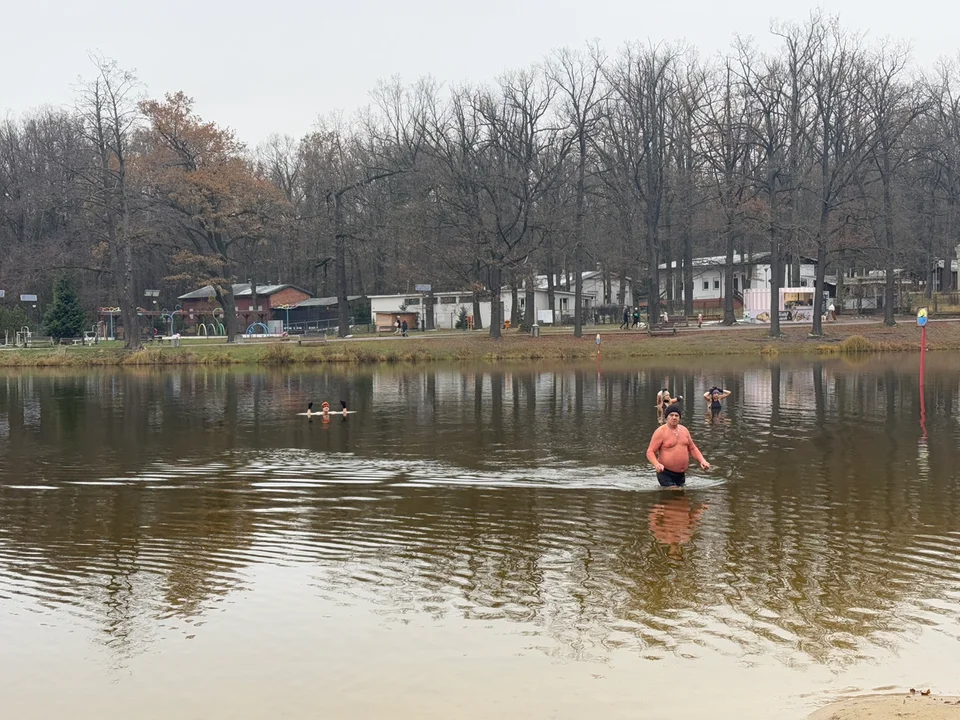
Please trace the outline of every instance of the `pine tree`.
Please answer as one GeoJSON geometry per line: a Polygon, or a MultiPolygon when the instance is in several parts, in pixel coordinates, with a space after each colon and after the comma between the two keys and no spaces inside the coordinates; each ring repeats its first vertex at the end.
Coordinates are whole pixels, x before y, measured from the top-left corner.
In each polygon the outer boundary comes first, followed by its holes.
{"type": "Polygon", "coordinates": [[[56,340],[75,337],[81,335],[85,322],[85,316],[73,287],[68,278],[60,277],[54,285],[54,298],[53,303],[44,317],[44,324],[48,333],[56,340]]]}

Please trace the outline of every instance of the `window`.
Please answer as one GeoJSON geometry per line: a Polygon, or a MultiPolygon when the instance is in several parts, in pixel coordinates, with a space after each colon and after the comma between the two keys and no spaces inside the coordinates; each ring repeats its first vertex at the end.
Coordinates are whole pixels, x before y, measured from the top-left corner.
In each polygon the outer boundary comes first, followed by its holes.
{"type": "Polygon", "coordinates": [[[409,306],[413,305],[420,306],[420,298],[406,298],[403,302],[403,304],[409,306]]]}
{"type": "Polygon", "coordinates": [[[720,281],[719,279],[715,279],[714,282],[714,289],[719,289],[720,287],[720,281]]]}
{"type": "Polygon", "coordinates": [[[440,304],[456,304],[457,300],[456,296],[442,296],[440,299],[440,304]]]}
{"type": "Polygon", "coordinates": [[[704,279],[702,289],[705,291],[709,290],[709,281],[705,280],[704,279]]]}
{"type": "Polygon", "coordinates": [[[733,281],[733,286],[734,290],[738,290],[739,288],[739,278],[736,276],[734,276],[733,281]]]}

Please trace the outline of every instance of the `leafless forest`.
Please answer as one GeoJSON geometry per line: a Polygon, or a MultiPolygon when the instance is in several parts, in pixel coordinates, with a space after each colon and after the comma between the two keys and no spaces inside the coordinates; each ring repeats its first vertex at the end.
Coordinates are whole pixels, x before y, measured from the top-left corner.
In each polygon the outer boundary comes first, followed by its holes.
{"type": "MultiPolygon", "coordinates": [[[[818,290],[827,275],[837,275],[841,294],[844,269],[864,267],[887,271],[887,322],[893,323],[893,269],[904,269],[921,282],[929,279],[935,260],[956,257],[960,187],[960,59],[917,68],[905,43],[870,40],[828,16],[815,14],[803,25],[772,26],[772,52],[735,38],[725,56],[704,58],[682,44],[640,42],[609,52],[597,44],[561,51],[485,85],[443,87],[427,78],[413,84],[387,80],[371,91],[371,105],[348,118],[326,117],[304,138],[276,136],[252,149],[225,126],[196,114],[191,98],[179,92],[148,100],[137,78],[107,58],[96,57],[70,108],[46,108],[0,123],[0,286],[8,293],[48,293],[58,272],[70,274],[87,306],[121,306],[129,344],[137,345],[137,312],[145,288],[160,288],[167,307],[184,291],[209,282],[218,288],[231,338],[236,330],[229,280],[294,283],[322,296],[402,292],[421,282],[445,289],[472,289],[478,300],[495,287],[520,285],[532,275],[547,274],[574,288],[582,269],[601,268],[610,278],[632,278],[640,298],[656,296],[666,271],[666,304],[690,312],[693,287],[691,260],[694,256],[770,253],[780,285],[796,280],[802,255],[818,259],[818,290]],[[672,260],[681,270],[657,269],[672,260]]],[[[732,274],[727,272],[726,315],[732,321],[732,274]]],[[[347,303],[340,302],[341,334],[347,329],[347,303]]],[[[496,302],[490,335],[501,333],[496,302]]],[[[774,311],[771,333],[780,333],[774,311]]]]}

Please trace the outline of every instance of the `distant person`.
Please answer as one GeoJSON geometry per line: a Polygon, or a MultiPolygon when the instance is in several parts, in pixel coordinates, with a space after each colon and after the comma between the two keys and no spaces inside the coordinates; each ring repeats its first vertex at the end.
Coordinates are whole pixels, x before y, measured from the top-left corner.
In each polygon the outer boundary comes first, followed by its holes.
{"type": "Polygon", "coordinates": [[[669,322],[669,316],[668,312],[665,308],[663,311],[662,321],[666,323],[667,322],[669,322]]]}
{"type": "Polygon", "coordinates": [[[629,329],[629,322],[630,318],[628,309],[624,308],[623,313],[623,319],[619,329],[629,329]]]}
{"type": "Polygon", "coordinates": [[[685,483],[685,473],[689,465],[689,459],[692,455],[704,470],[708,470],[710,465],[694,442],[687,428],[680,424],[682,411],[678,405],[672,404],[665,409],[666,422],[654,431],[646,453],[647,460],[655,467],[659,484],[664,487],[683,487],[685,483]]]}
{"type": "Polygon", "coordinates": [[[682,408],[682,396],[677,396],[676,398],[672,398],[668,389],[664,387],[657,395],[657,399],[656,406],[657,410],[658,422],[662,423],[665,417],[664,410],[669,406],[674,404],[682,408]]]}
{"type": "Polygon", "coordinates": [[[408,329],[408,324],[406,320],[404,320],[403,319],[401,328],[402,330],[401,334],[403,337],[407,337],[408,329]]]}
{"type": "Polygon", "coordinates": [[[731,391],[722,389],[715,386],[703,394],[703,396],[707,403],[707,408],[710,413],[717,414],[722,411],[722,405],[721,401],[732,395],[731,391]]]}
{"type": "Polygon", "coordinates": [[[640,313],[638,308],[635,308],[632,316],[633,322],[632,328],[638,328],[640,323],[640,313]]]}
{"type": "Polygon", "coordinates": [[[703,320],[703,316],[702,312],[698,314],[697,319],[697,323],[698,329],[702,328],[703,320]]]}
{"type": "MultiPolygon", "coordinates": [[[[329,418],[331,413],[330,404],[326,401],[322,401],[320,411],[316,412],[312,410],[313,406],[313,402],[308,403],[306,416],[309,418],[315,415],[320,415],[325,418],[329,418]]],[[[345,418],[348,413],[347,403],[341,399],[342,410],[342,414],[345,418]]]]}
{"type": "Polygon", "coordinates": [[[395,330],[394,334],[396,335],[400,335],[402,331],[401,321],[399,317],[397,317],[395,324],[395,330]]]}
{"type": "Polygon", "coordinates": [[[836,322],[836,310],[835,305],[831,302],[828,308],[829,317],[831,321],[836,322]]]}

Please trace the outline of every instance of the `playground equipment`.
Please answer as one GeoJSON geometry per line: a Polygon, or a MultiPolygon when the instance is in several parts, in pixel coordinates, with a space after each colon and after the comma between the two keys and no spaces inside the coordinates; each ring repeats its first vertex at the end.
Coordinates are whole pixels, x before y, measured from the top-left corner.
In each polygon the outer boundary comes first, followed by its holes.
{"type": "Polygon", "coordinates": [[[176,315],[182,315],[182,310],[179,305],[172,311],[164,309],[160,311],[161,320],[165,320],[169,322],[169,329],[168,336],[174,336],[174,320],[176,315]]]}
{"type": "Polygon", "coordinates": [[[222,309],[218,308],[213,310],[212,315],[212,322],[205,323],[201,322],[198,325],[198,335],[205,336],[226,336],[226,329],[222,321],[223,317],[223,313],[222,309]]]}
{"type": "Polygon", "coordinates": [[[248,335],[259,334],[269,334],[269,329],[267,325],[261,322],[257,322],[248,326],[244,334],[248,335]],[[258,333],[254,331],[258,328],[262,330],[258,333]]]}
{"type": "Polygon", "coordinates": [[[30,339],[32,338],[32,333],[27,326],[23,326],[20,330],[16,331],[15,340],[15,345],[18,347],[25,347],[30,339]]]}

